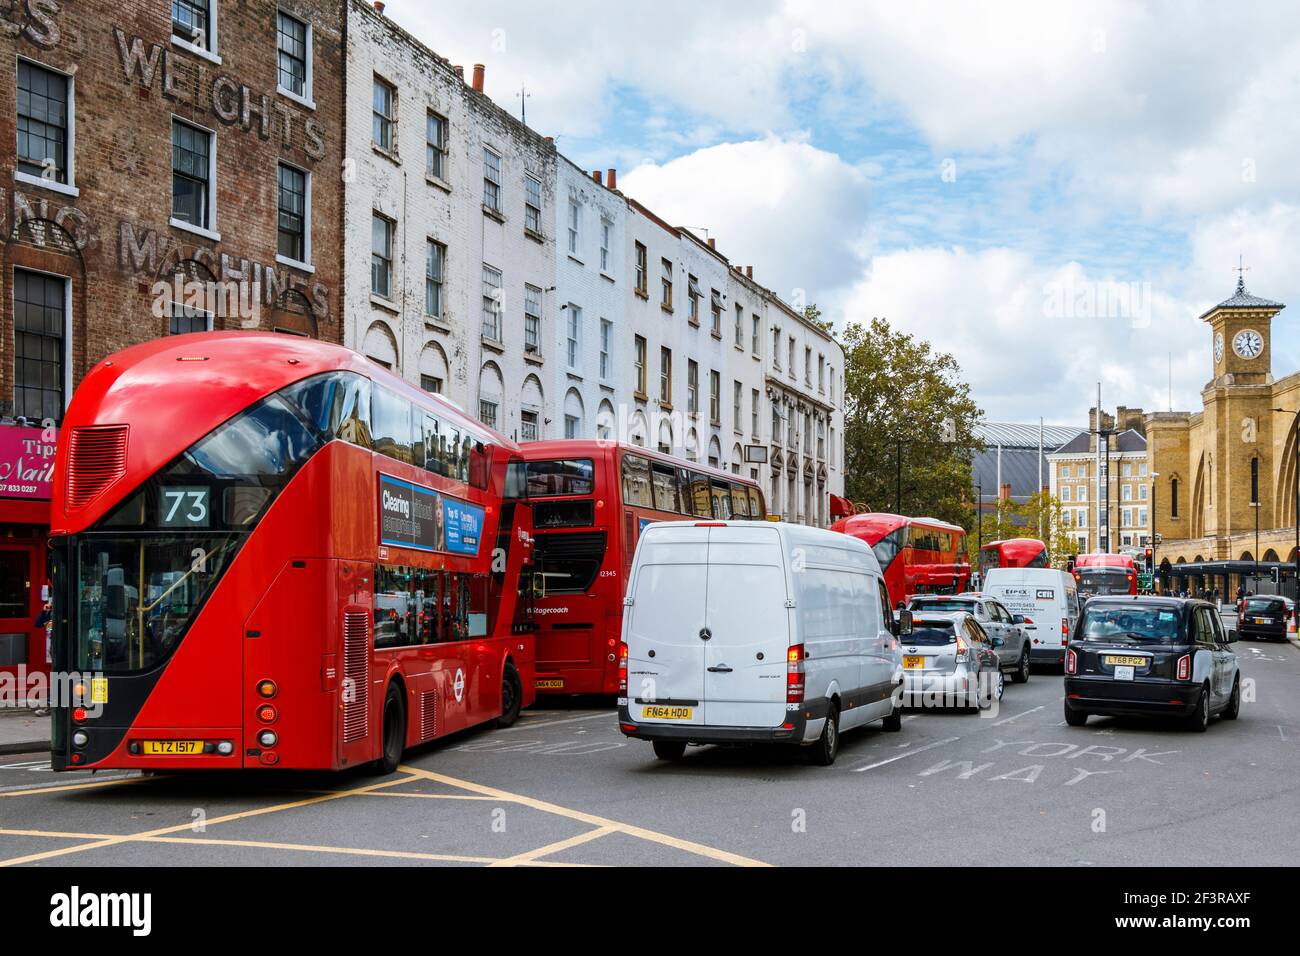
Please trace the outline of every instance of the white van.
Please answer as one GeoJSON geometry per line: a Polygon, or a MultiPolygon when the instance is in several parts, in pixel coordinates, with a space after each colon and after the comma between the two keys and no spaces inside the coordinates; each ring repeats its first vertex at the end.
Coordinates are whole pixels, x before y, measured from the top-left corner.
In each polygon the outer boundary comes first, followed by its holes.
{"type": "Polygon", "coordinates": [[[982,591],[996,598],[1014,614],[1024,616],[1030,637],[1030,663],[1058,665],[1063,664],[1068,641],[1079,615],[1079,606],[1075,578],[1067,572],[1051,568],[994,568],[987,570],[982,591]]]}
{"type": "Polygon", "coordinates": [[[885,730],[901,730],[898,692],[902,682],[901,649],[895,629],[910,627],[910,612],[895,626],[878,563],[870,547],[855,538],[830,531],[782,523],[704,521],[649,524],[639,538],[626,593],[621,648],[624,691],[619,700],[619,727],[626,736],[650,740],[659,759],[679,759],[688,743],[779,742],[810,746],[817,763],[830,764],[837,754],[840,731],[883,718],[885,730]]]}

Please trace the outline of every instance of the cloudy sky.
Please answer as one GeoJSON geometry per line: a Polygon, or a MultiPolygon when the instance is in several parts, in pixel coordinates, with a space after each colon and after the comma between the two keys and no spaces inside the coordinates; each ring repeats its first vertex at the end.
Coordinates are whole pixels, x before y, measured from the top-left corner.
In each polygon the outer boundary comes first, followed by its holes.
{"type": "Polygon", "coordinates": [[[1199,390],[1211,376],[1208,328],[1195,317],[1233,292],[1239,253],[1253,293],[1294,304],[1275,321],[1274,373],[1300,369],[1300,335],[1290,317],[1300,309],[1300,6],[1258,3],[899,3],[660,1],[653,4],[389,1],[387,14],[454,63],[487,65],[487,93],[518,115],[520,86],[528,87],[528,125],[556,138],[559,149],[584,168],[618,167],[621,188],[676,224],[706,227],[732,262],[754,265],[755,277],[789,298],[800,290],[840,326],[879,315],[955,354],[990,420],[1082,423],[1100,380],[1105,404],[1160,409],[1174,409],[1200,408],[1199,390]]]}

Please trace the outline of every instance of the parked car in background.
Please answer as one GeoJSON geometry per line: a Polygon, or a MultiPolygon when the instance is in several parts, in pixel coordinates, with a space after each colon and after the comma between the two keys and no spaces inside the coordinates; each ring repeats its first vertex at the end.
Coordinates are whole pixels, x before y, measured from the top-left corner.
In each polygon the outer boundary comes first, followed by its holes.
{"type": "Polygon", "coordinates": [[[1254,595],[1243,600],[1239,613],[1237,631],[1239,638],[1280,640],[1285,641],[1291,613],[1285,598],[1275,595],[1254,595]]]}
{"type": "Polygon", "coordinates": [[[994,597],[980,592],[965,592],[956,596],[930,595],[913,597],[908,605],[914,617],[919,613],[965,611],[971,613],[989,637],[1002,640],[996,650],[1001,669],[1009,674],[1015,683],[1024,683],[1029,679],[1031,643],[1029,635],[1032,623],[1021,614],[1015,614],[994,597]]]}
{"type": "Polygon", "coordinates": [[[1097,596],[1088,602],[1067,649],[1064,684],[1064,715],[1069,726],[1083,726],[1092,714],[1123,716],[1163,715],[1182,718],[1190,729],[1203,732],[1214,713],[1235,720],[1240,708],[1240,673],[1231,645],[1236,639],[1235,632],[1225,632],[1215,605],[1201,600],[1143,596],[1131,598],[1097,596]]]}
{"type": "Polygon", "coordinates": [[[769,742],[807,746],[817,764],[832,764],[839,749],[840,732],[880,719],[888,732],[902,729],[897,694],[903,679],[898,630],[906,634],[912,616],[905,610],[895,626],[881,570],[869,544],[851,536],[795,524],[742,521],[678,521],[647,524],[637,544],[625,601],[620,671],[625,676],[618,704],[620,730],[626,736],[652,741],[658,759],[679,760],[688,744],[769,742]]]}
{"type": "Polygon", "coordinates": [[[1064,571],[1051,568],[994,568],[988,571],[982,591],[998,600],[1014,614],[1020,614],[1034,622],[1030,635],[1032,664],[1059,665],[1063,662],[1067,643],[1079,616],[1080,605],[1074,576],[1064,571]]]}
{"type": "Polygon", "coordinates": [[[928,708],[950,707],[979,708],[987,707],[1002,697],[1006,680],[996,652],[1002,638],[992,638],[969,611],[955,610],[944,612],[922,612],[913,616],[911,633],[902,637],[903,689],[902,701],[905,706],[928,708]]]}

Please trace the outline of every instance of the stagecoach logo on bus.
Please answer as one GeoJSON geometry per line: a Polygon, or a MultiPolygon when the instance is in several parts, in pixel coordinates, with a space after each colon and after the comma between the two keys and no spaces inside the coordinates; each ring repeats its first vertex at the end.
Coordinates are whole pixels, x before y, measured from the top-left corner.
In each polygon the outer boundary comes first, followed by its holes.
{"type": "Polygon", "coordinates": [[[482,507],[445,496],[435,489],[381,473],[379,484],[379,508],[381,544],[427,551],[440,551],[477,557],[483,527],[484,511],[482,507]]]}

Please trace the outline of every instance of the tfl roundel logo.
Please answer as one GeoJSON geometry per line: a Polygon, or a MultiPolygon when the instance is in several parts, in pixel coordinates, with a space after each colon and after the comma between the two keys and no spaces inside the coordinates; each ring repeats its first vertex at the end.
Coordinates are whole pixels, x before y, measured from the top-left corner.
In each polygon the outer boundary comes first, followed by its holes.
{"type": "Polygon", "coordinates": [[[458,668],[455,674],[453,682],[453,689],[456,701],[461,703],[465,686],[465,677],[463,669],[458,668]]]}

